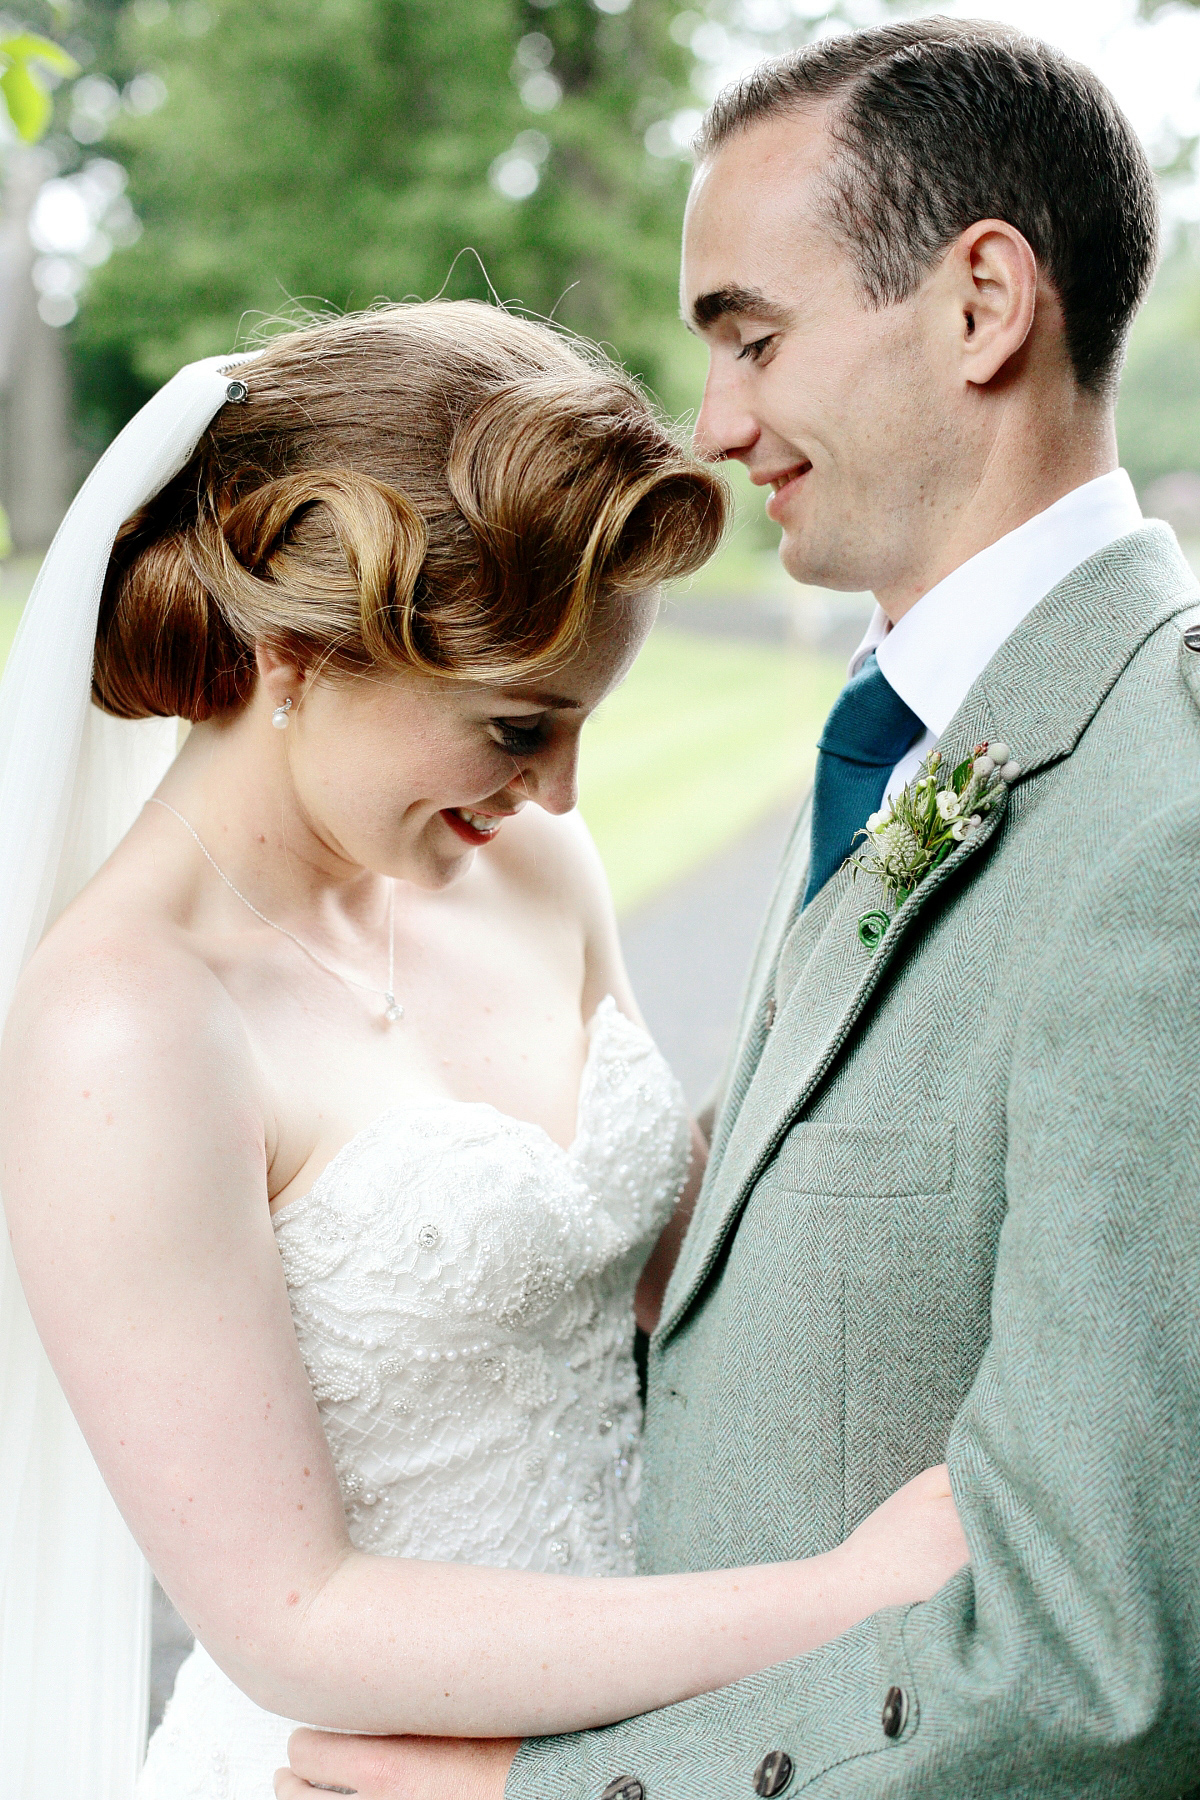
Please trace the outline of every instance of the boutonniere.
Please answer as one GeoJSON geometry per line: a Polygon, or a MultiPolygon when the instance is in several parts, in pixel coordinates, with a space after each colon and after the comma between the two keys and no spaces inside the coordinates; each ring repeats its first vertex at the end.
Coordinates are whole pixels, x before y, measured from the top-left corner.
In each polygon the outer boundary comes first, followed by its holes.
{"type": "MultiPolygon", "coordinates": [[[[982,743],[944,779],[941,753],[935,750],[922,764],[915,779],[869,819],[860,837],[866,839],[861,853],[850,858],[855,878],[860,869],[876,876],[899,910],[917,886],[980,826],[1021,771],[1005,743],[982,743]]],[[[883,937],[892,919],[886,911],[874,910],[863,914],[858,923],[859,940],[872,951],[883,937]]]]}

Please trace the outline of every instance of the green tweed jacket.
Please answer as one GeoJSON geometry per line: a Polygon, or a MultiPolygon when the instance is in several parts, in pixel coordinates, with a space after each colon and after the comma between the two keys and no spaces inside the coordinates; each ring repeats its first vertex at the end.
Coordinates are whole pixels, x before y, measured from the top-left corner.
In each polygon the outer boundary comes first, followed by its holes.
{"type": "Polygon", "coordinates": [[[651,1348],[640,1566],[647,1573],[801,1557],[830,1548],[911,1475],[946,1456],[972,1562],[926,1604],[882,1611],[827,1647],[706,1696],[599,1731],[524,1744],[508,1781],[508,1800],[599,1800],[606,1788],[637,1800],[735,1800],[759,1792],[845,1797],[1176,1796],[1200,1785],[1200,632],[1200,591],[1167,527],[1152,523],[1083,563],[1030,613],[977,680],[942,740],[952,763],[982,739],[1006,740],[1023,771],[1000,808],[907,900],[874,953],[859,942],[857,919],[883,900],[875,880],[841,871],[802,915],[808,832],[802,816],[764,929],[706,1182],[651,1348]]]}

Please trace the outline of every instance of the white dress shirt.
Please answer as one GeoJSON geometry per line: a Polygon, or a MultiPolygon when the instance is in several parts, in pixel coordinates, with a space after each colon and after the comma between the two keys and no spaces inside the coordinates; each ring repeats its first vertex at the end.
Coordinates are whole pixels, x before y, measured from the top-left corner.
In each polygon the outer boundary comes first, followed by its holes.
{"type": "Polygon", "coordinates": [[[850,662],[849,674],[855,673],[872,649],[888,682],[927,728],[893,770],[884,796],[885,801],[911,781],[925,757],[929,755],[974,682],[1009,635],[1044,596],[1084,560],[1143,525],[1143,517],[1129,475],[1121,468],[1080,486],[973,557],[928,591],[893,627],[878,605],[863,641],[850,662]]]}

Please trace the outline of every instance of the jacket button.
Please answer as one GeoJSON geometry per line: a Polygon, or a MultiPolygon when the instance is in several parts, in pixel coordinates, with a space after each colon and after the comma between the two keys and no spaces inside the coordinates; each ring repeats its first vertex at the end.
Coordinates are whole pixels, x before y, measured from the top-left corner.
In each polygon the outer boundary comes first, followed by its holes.
{"type": "Polygon", "coordinates": [[[1183,644],[1191,651],[1200,653],[1200,627],[1191,627],[1183,633],[1183,644]]]}
{"type": "Polygon", "coordinates": [[[772,1028],[775,1021],[777,1009],[777,1004],[774,994],[768,998],[765,1013],[765,1026],[768,1031],[772,1028]]]}
{"type": "Polygon", "coordinates": [[[758,1796],[770,1797],[778,1795],[788,1786],[793,1774],[793,1761],[786,1752],[777,1750],[767,1754],[758,1765],[753,1778],[754,1791],[758,1796]]]}
{"type": "Polygon", "coordinates": [[[905,1697],[902,1689],[893,1685],[886,1694],[881,1721],[882,1729],[886,1737],[893,1738],[900,1734],[904,1721],[905,1711],[905,1697]]]}
{"type": "Polygon", "coordinates": [[[601,1800],[645,1800],[644,1786],[638,1778],[628,1775],[622,1775],[610,1782],[603,1791],[601,1800]]]}

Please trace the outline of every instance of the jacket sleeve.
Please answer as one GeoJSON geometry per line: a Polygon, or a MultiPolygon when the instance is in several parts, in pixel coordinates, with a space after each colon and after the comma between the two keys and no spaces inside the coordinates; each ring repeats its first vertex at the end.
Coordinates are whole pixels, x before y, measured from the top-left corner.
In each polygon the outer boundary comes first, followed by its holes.
{"type": "Polygon", "coordinates": [[[1096,869],[1087,899],[1064,914],[1045,950],[1015,1037],[1007,1095],[1006,1213],[995,1271],[990,1345],[951,1432],[947,1459],[972,1561],[928,1604],[882,1613],[821,1650],[710,1695],[597,1732],[525,1744],[510,1775],[507,1800],[597,1800],[615,1776],[637,1776],[648,1800],[705,1800],[751,1794],[754,1769],[768,1751],[784,1751],[793,1769],[784,1793],[912,1799],[1038,1795],[1039,1800],[1172,1800],[1200,1782],[1200,809],[1192,798],[1149,819],[1096,869]]]}

